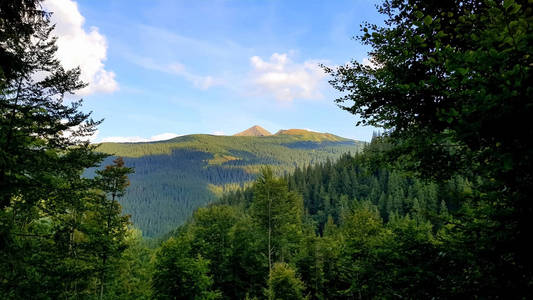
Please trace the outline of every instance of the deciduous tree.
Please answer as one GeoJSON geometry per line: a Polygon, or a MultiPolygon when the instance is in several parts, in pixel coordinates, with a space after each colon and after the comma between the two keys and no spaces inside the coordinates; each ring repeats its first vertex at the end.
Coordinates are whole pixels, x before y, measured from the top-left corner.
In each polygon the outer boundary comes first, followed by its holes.
{"type": "Polygon", "coordinates": [[[371,48],[369,55],[370,65],[355,61],[345,66],[325,69],[333,76],[330,83],[344,95],[336,100],[342,108],[361,117],[359,124],[379,126],[386,129],[392,146],[387,156],[391,162],[401,162],[402,167],[426,178],[449,179],[459,174],[470,180],[474,185],[474,192],[462,201],[467,207],[461,214],[463,221],[449,228],[463,244],[453,253],[470,252],[457,268],[464,270],[464,274],[446,280],[456,282],[466,297],[504,296],[507,291],[513,291],[526,298],[533,287],[533,259],[530,254],[533,250],[529,242],[533,229],[533,132],[530,120],[533,110],[532,68],[533,64],[533,7],[530,1],[522,0],[445,1],[387,0],[378,9],[386,16],[385,26],[363,24],[360,41],[371,48]]]}

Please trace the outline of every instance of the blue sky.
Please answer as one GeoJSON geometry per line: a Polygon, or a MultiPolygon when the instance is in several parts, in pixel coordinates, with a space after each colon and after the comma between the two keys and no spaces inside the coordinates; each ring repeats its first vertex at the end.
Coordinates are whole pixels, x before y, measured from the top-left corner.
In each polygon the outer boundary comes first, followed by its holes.
{"type": "Polygon", "coordinates": [[[71,39],[78,49],[64,46],[79,55],[70,63],[86,66],[92,88],[83,93],[84,109],[93,111],[94,119],[105,118],[104,122],[100,127],[95,141],[149,138],[165,133],[180,134],[205,133],[230,135],[257,124],[273,132],[281,129],[302,128],[331,133],[355,139],[370,140],[373,128],[355,127],[356,117],[338,108],[334,102],[337,93],[327,83],[328,77],[319,69],[318,64],[334,65],[343,64],[353,59],[364,61],[369,50],[351,38],[359,32],[359,25],[364,21],[381,24],[383,17],[377,13],[374,1],[135,1],[49,0],[52,10],[58,11],[53,20],[57,22],[60,42],[64,33],[60,29],[80,27],[78,31],[71,33],[71,39]],[[86,46],[79,42],[78,35],[86,40],[86,46]]]}

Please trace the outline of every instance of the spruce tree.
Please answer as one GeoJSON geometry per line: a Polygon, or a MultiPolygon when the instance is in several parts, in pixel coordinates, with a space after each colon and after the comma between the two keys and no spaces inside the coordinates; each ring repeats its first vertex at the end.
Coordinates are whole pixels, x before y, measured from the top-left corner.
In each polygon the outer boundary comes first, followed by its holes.
{"type": "Polygon", "coordinates": [[[52,35],[53,26],[50,22],[50,13],[42,10],[39,1],[25,0],[4,0],[0,4],[0,297],[5,298],[55,298],[75,296],[85,291],[92,275],[90,255],[83,246],[85,233],[82,225],[88,202],[95,186],[92,180],[81,177],[85,168],[96,166],[105,156],[96,152],[86,139],[93,133],[100,122],[90,119],[90,113],[81,112],[81,100],[73,100],[76,91],[86,85],[79,79],[80,68],[65,70],[55,55],[57,49],[56,40],[52,35]]]}
{"type": "Polygon", "coordinates": [[[127,227],[129,223],[129,216],[123,216],[121,212],[121,207],[117,200],[124,195],[126,188],[129,184],[128,174],[133,173],[133,169],[126,167],[122,157],[119,157],[114,160],[112,165],[108,165],[102,170],[97,170],[95,179],[102,193],[95,199],[99,199],[92,208],[93,218],[92,216],[93,228],[92,236],[95,248],[98,252],[99,260],[99,299],[103,299],[104,293],[104,287],[109,280],[110,274],[116,267],[113,265],[119,262],[119,259],[126,248],[126,241],[127,227]]]}
{"type": "Polygon", "coordinates": [[[293,192],[289,192],[287,184],[283,179],[274,177],[271,169],[265,167],[254,185],[254,196],[251,208],[251,214],[265,234],[266,248],[266,255],[268,259],[269,269],[269,273],[271,272],[273,263],[277,261],[283,261],[292,255],[301,234],[302,226],[303,201],[299,195],[293,192]]]}

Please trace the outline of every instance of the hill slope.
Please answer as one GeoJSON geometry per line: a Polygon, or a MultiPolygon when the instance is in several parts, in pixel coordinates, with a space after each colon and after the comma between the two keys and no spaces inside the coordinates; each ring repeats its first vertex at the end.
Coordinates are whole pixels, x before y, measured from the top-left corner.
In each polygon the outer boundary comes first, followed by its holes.
{"type": "MultiPolygon", "coordinates": [[[[128,166],[135,168],[135,174],[130,176],[131,184],[121,202],[125,213],[130,214],[135,225],[141,229],[146,236],[157,236],[165,233],[184,222],[195,209],[212,201],[225,191],[234,189],[254,179],[262,165],[270,165],[279,176],[295,168],[335,159],[345,153],[358,151],[364,143],[329,134],[304,131],[299,131],[266,136],[219,136],[200,134],[182,136],[166,141],[143,143],[104,143],[99,146],[100,151],[117,156],[122,156],[128,166]]],[[[103,164],[108,164],[114,157],[109,157],[103,164]]]]}

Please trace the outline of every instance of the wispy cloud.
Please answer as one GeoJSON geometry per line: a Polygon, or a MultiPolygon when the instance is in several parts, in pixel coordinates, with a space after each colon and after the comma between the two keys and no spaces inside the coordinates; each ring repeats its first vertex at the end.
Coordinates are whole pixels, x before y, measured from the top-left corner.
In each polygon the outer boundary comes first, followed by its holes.
{"type": "Polygon", "coordinates": [[[121,136],[109,137],[101,139],[99,142],[103,142],[124,143],[147,142],[160,141],[167,140],[180,136],[180,135],[173,133],[163,133],[156,135],[152,136],[149,138],[145,138],[138,136],[133,136],[125,137],[121,136]]]}
{"type": "Polygon", "coordinates": [[[319,64],[324,61],[316,60],[307,60],[302,63],[296,63],[292,61],[286,53],[274,53],[267,61],[258,56],[254,56],[250,58],[250,63],[252,68],[251,77],[251,81],[258,94],[269,94],[282,101],[291,101],[295,99],[318,99],[322,98],[321,87],[325,74],[319,64]]]}
{"type": "Polygon", "coordinates": [[[100,33],[97,27],[92,27],[87,32],[83,27],[85,19],[81,14],[75,1],[68,0],[47,0],[43,2],[44,9],[54,12],[51,19],[56,25],[53,34],[58,37],[57,43],[58,49],[56,54],[59,59],[65,68],[81,67],[81,79],[90,85],[78,91],[77,94],[86,95],[98,92],[103,92],[108,93],[118,90],[118,84],[115,79],[115,73],[111,71],[106,70],[104,63],[107,57],[107,44],[105,36],[100,33]]]}
{"type": "Polygon", "coordinates": [[[223,81],[210,76],[203,76],[191,73],[187,70],[183,64],[176,62],[163,66],[163,70],[167,70],[171,73],[182,77],[193,84],[197,88],[205,90],[215,85],[220,85],[223,81]]]}
{"type": "Polygon", "coordinates": [[[199,75],[188,71],[186,67],[182,63],[178,62],[166,63],[167,64],[156,62],[152,58],[144,57],[140,57],[129,55],[130,60],[134,63],[146,69],[154,70],[181,77],[186,80],[192,83],[194,87],[205,90],[213,86],[220,85],[223,81],[214,77],[209,75],[205,76],[199,75]]]}

